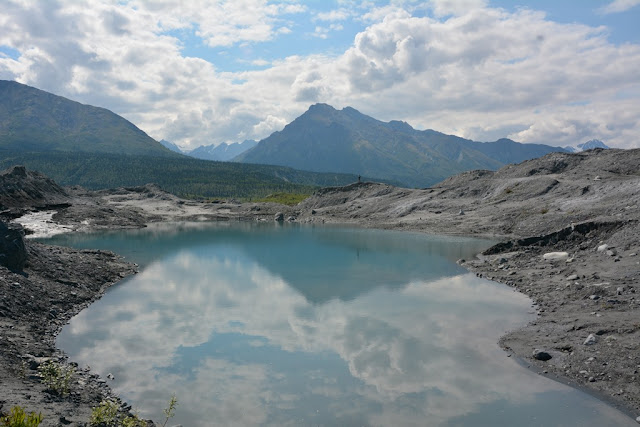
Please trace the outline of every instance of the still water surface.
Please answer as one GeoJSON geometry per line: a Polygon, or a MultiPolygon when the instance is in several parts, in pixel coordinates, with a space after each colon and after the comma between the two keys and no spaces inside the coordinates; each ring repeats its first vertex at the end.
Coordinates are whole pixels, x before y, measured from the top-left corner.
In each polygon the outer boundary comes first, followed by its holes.
{"type": "Polygon", "coordinates": [[[382,231],[245,224],[166,224],[142,230],[56,237],[48,242],[84,248],[110,249],[141,265],[141,272],[110,289],[102,299],[76,316],[58,337],[58,344],[75,361],[104,376],[113,373],[112,388],[144,416],[162,420],[162,409],[174,392],[180,403],[171,425],[198,426],[222,425],[443,426],[578,426],[633,425],[632,420],[586,394],[537,375],[518,365],[496,345],[502,333],[527,323],[533,317],[530,300],[504,286],[474,276],[454,263],[458,258],[468,258],[489,245],[487,241],[382,231]]]}

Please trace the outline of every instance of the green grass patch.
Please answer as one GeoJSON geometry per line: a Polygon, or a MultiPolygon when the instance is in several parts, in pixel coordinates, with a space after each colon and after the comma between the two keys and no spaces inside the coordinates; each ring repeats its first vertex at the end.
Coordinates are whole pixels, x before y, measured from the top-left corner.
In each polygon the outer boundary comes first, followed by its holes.
{"type": "Polygon", "coordinates": [[[310,194],[304,193],[274,193],[262,198],[255,201],[260,202],[268,202],[281,204],[285,205],[292,206],[296,205],[310,196],[310,194]]]}

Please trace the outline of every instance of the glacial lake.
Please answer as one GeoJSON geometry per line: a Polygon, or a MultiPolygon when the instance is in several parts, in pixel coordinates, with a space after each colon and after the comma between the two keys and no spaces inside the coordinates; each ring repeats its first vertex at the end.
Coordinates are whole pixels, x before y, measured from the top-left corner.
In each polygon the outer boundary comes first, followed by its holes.
{"type": "Polygon", "coordinates": [[[71,247],[109,249],[140,265],[140,273],[113,286],[104,297],[71,320],[58,337],[57,344],[75,361],[105,378],[111,372],[110,387],[144,416],[163,423],[162,411],[173,393],[179,400],[176,415],[167,425],[200,426],[573,426],[636,425],[632,419],[587,394],[531,372],[505,353],[496,343],[503,333],[526,324],[535,315],[529,299],[505,286],[476,277],[455,263],[458,258],[469,258],[492,243],[481,240],[384,231],[290,225],[227,223],[180,223],[129,231],[58,236],[44,241],[71,247]]]}

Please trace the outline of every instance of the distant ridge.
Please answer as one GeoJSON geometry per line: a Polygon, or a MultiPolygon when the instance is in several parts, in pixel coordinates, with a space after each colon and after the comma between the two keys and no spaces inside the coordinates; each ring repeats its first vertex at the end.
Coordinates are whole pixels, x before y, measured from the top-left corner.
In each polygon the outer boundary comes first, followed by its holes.
{"type": "Polygon", "coordinates": [[[257,145],[257,141],[251,140],[246,140],[240,143],[236,142],[232,143],[228,143],[224,142],[217,145],[202,145],[192,150],[183,150],[175,144],[169,141],[162,139],[160,142],[163,146],[174,152],[186,155],[198,159],[216,161],[229,161],[240,154],[257,145]]]}
{"type": "Polygon", "coordinates": [[[180,147],[173,143],[169,141],[163,139],[158,142],[166,148],[172,151],[180,154],[184,154],[184,153],[180,147]]]}
{"type": "Polygon", "coordinates": [[[363,114],[351,107],[337,110],[326,104],[315,104],[281,131],[275,133],[259,142],[256,146],[232,160],[241,162],[279,165],[319,172],[331,172],[350,173],[396,181],[410,187],[424,187],[432,185],[454,174],[473,169],[486,169],[495,170],[509,163],[516,163],[565,149],[538,144],[521,144],[508,139],[482,143],[430,130],[418,131],[405,122],[393,121],[386,123],[363,114]]]}
{"type": "Polygon", "coordinates": [[[129,121],[106,109],[82,104],[17,82],[0,80],[0,149],[19,151],[31,151],[35,152],[52,151],[106,153],[155,156],[176,156],[129,121]]]}
{"type": "Polygon", "coordinates": [[[597,148],[610,149],[610,147],[606,145],[603,141],[597,139],[593,139],[586,142],[576,145],[575,147],[571,146],[564,147],[566,151],[571,152],[579,152],[597,148]]]}
{"type": "Polygon", "coordinates": [[[223,161],[228,161],[257,145],[257,141],[251,140],[246,140],[240,143],[236,142],[232,143],[222,143],[218,145],[203,145],[185,153],[190,156],[193,157],[206,160],[223,161]]]}

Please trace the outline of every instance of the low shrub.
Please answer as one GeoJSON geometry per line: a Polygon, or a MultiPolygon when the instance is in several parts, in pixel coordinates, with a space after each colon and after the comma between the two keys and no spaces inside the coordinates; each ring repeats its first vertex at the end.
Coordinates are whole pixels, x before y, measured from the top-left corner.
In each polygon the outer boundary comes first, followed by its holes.
{"type": "Polygon", "coordinates": [[[37,414],[34,412],[27,414],[22,407],[18,406],[14,406],[8,415],[0,416],[0,426],[5,427],[37,427],[41,423],[43,418],[40,412],[37,414]]]}
{"type": "Polygon", "coordinates": [[[98,407],[93,407],[89,422],[91,426],[117,426],[118,405],[114,402],[110,400],[103,400],[98,407]]]}
{"type": "Polygon", "coordinates": [[[42,379],[43,384],[47,385],[47,388],[61,395],[69,394],[69,388],[72,376],[74,371],[72,367],[63,365],[53,361],[47,361],[39,366],[38,370],[42,379]]]}

